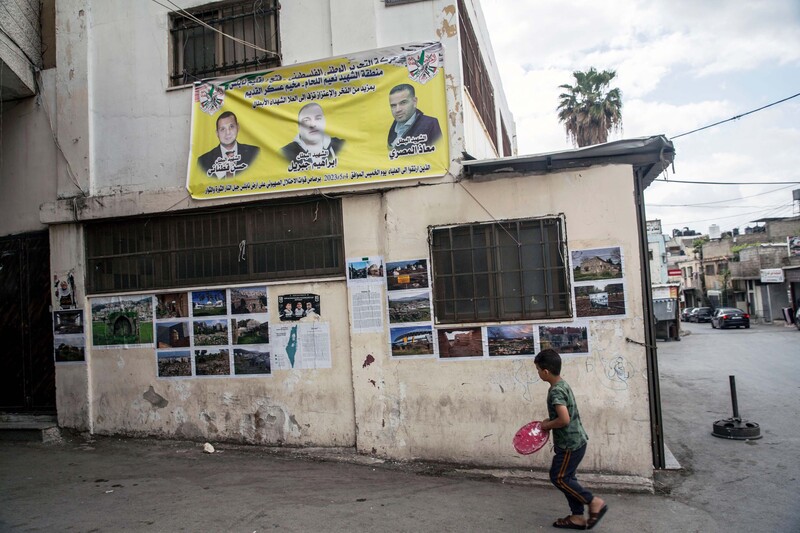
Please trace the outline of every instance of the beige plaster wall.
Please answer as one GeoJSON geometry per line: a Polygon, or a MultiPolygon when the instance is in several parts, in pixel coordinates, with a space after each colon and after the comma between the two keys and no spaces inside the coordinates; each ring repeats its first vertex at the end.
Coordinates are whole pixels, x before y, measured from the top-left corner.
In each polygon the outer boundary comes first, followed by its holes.
{"type": "Polygon", "coordinates": [[[277,301],[278,295],[310,292],[321,296],[322,319],[330,328],[332,368],[328,369],[294,370],[273,370],[269,377],[221,377],[161,378],[157,376],[155,348],[115,349],[91,349],[92,406],[93,426],[95,433],[186,438],[196,440],[231,441],[258,444],[300,446],[354,446],[355,432],[348,321],[345,283],[333,281],[298,285],[288,284],[272,285],[268,288],[270,321],[278,323],[279,311],[277,301]]]}
{"type": "MultiPolygon", "coordinates": [[[[383,227],[385,241],[375,250],[390,261],[428,257],[427,226],[565,214],[569,249],[622,246],[628,315],[623,319],[590,321],[591,356],[566,359],[562,375],[573,385],[590,438],[586,469],[650,477],[652,468],[645,356],[643,347],[625,341],[626,337],[643,342],[642,299],[631,167],[619,166],[556,174],[503,179],[479,183],[467,181],[386,192],[376,213],[377,201],[361,199],[346,203],[348,246],[352,243],[348,228],[359,234],[359,242],[374,242],[374,234],[364,235],[364,228],[383,227]]],[[[547,385],[539,380],[532,359],[488,360],[391,359],[388,334],[369,336],[353,334],[353,361],[360,364],[371,353],[376,361],[367,366],[353,365],[359,450],[401,459],[420,458],[500,466],[547,467],[549,455],[518,456],[510,443],[515,432],[525,422],[546,417],[545,401],[547,385]]]]}
{"type": "MultiPolygon", "coordinates": [[[[89,374],[90,363],[60,363],[55,365],[56,383],[56,401],[58,421],[59,425],[84,431],[91,429],[89,374]]],[[[88,321],[90,316],[86,302],[83,280],[85,271],[83,259],[83,232],[80,225],[65,224],[51,227],[49,235],[50,239],[50,271],[62,279],[71,272],[75,281],[76,302],[84,311],[84,325],[88,340],[88,321]]],[[[89,360],[90,352],[87,340],[85,349],[87,362],[89,360]]],[[[52,301],[52,307],[56,310],[55,301],[52,301]]]]}

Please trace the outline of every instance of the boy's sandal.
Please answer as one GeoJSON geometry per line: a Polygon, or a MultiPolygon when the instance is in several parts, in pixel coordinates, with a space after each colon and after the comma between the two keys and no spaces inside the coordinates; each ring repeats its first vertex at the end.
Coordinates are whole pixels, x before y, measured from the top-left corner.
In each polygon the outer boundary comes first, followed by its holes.
{"type": "Polygon", "coordinates": [[[554,528],[564,529],[568,529],[585,530],[588,526],[581,524],[577,524],[571,521],[570,515],[566,517],[557,519],[553,524],[554,528]]]}
{"type": "Polygon", "coordinates": [[[608,509],[608,505],[604,505],[597,513],[589,513],[589,516],[586,529],[591,529],[597,525],[606,513],[608,509]]]}

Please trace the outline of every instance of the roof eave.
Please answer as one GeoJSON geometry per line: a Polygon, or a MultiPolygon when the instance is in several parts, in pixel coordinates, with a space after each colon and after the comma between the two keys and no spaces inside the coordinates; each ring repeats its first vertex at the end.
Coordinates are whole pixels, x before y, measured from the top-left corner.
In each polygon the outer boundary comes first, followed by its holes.
{"type": "Polygon", "coordinates": [[[466,178],[478,180],[517,176],[529,174],[539,174],[609,164],[630,164],[636,173],[643,176],[645,188],[673,162],[675,154],[674,145],[664,135],[616,141],[575,149],[549,153],[484,160],[472,160],[463,162],[466,178]]]}

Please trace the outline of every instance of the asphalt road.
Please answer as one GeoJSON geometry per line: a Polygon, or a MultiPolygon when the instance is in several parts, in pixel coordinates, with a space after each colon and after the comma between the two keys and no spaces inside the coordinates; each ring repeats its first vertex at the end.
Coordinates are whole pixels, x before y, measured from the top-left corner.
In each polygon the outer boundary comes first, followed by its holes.
{"type": "Polygon", "coordinates": [[[672,498],[708,512],[723,531],[800,533],[800,331],[780,325],[753,325],[751,329],[712,329],[710,324],[683,324],[682,329],[689,333],[681,342],[658,342],[659,362],[665,441],[685,471],[658,477],[672,487],[666,489],[672,498]],[[740,418],[760,425],[762,439],[742,441],[717,438],[711,435],[714,421],[733,417],[729,375],[735,376],[740,418]]]}

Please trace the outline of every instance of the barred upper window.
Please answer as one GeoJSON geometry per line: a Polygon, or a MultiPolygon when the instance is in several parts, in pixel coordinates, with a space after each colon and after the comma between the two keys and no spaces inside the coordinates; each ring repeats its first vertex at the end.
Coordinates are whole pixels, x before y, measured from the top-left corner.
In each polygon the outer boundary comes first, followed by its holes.
{"type": "Polygon", "coordinates": [[[199,211],[188,214],[166,215],[90,223],[85,227],[87,271],[87,292],[91,294],[197,286],[256,281],[268,281],[338,276],[344,276],[342,213],[339,200],[319,200],[299,203],[274,203],[199,211]]]}
{"type": "Polygon", "coordinates": [[[219,2],[196,8],[170,13],[172,58],[171,62],[170,87],[190,83],[198,79],[264,70],[280,65],[279,6],[278,0],[219,2]],[[261,50],[242,44],[242,41],[253,45],[261,50]]]}
{"type": "Polygon", "coordinates": [[[571,298],[565,256],[566,245],[562,218],[550,217],[430,228],[430,233],[435,317],[438,323],[458,323],[571,317],[571,298]]]}
{"type": "MultiPolygon", "coordinates": [[[[488,70],[483,59],[474,29],[466,11],[464,0],[458,0],[459,28],[464,85],[489,135],[491,141],[498,152],[501,145],[498,139],[498,133],[494,92],[488,70]]],[[[510,141],[509,143],[509,152],[502,155],[510,155],[510,141]]]]}

